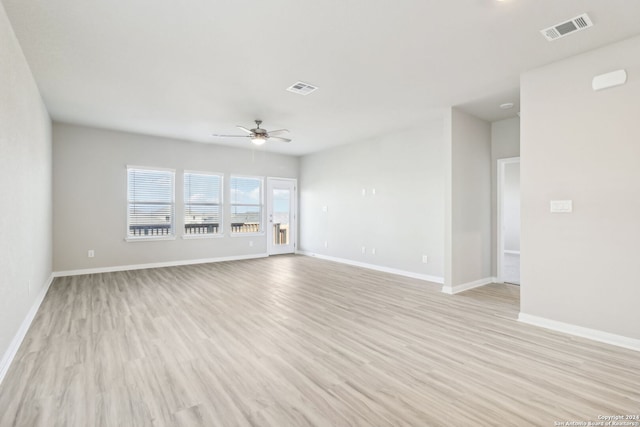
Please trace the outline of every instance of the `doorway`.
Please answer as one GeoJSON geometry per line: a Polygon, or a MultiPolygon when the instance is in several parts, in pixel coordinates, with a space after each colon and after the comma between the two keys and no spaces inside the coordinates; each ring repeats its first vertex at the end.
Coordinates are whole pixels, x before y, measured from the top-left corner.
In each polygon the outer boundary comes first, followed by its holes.
{"type": "Polygon", "coordinates": [[[497,199],[498,203],[497,210],[497,263],[498,281],[520,285],[520,157],[513,158],[499,159],[497,166],[497,199]]]}
{"type": "Polygon", "coordinates": [[[296,246],[296,220],[297,216],[296,212],[297,206],[296,183],[296,179],[272,178],[268,178],[267,183],[267,214],[268,218],[267,227],[268,251],[269,255],[274,255],[290,253],[294,253],[296,246]]]}

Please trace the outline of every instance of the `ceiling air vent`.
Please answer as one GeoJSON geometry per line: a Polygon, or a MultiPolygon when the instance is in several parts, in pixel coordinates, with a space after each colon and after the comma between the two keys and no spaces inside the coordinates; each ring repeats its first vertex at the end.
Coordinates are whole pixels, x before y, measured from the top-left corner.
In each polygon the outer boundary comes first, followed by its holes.
{"type": "Polygon", "coordinates": [[[312,85],[302,82],[299,81],[285,90],[302,95],[307,95],[318,89],[318,88],[312,85]]]}
{"type": "Polygon", "coordinates": [[[540,31],[543,36],[549,41],[552,41],[573,33],[593,26],[592,22],[588,15],[585,13],[565,22],[553,26],[540,31]]]}

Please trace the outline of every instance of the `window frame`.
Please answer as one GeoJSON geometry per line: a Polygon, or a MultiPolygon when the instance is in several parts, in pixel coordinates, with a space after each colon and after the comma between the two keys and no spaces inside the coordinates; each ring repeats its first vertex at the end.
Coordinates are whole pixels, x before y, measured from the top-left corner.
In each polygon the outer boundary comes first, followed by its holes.
{"type": "Polygon", "coordinates": [[[168,168],[132,165],[126,165],[125,169],[126,173],[126,201],[125,205],[126,213],[126,218],[125,241],[130,242],[152,241],[167,240],[175,240],[176,235],[175,194],[175,169],[168,168]],[[167,172],[171,174],[171,219],[170,223],[169,234],[152,235],[134,236],[130,235],[130,224],[129,208],[131,203],[129,191],[129,170],[151,171],[160,172],[167,172]]]}
{"type": "Polygon", "coordinates": [[[230,236],[234,237],[251,236],[258,236],[265,235],[265,177],[261,176],[246,175],[240,174],[231,174],[229,180],[229,226],[230,236]],[[258,206],[260,210],[260,218],[259,231],[255,232],[233,232],[232,222],[233,208],[235,206],[258,206]],[[232,183],[234,178],[255,179],[260,182],[260,197],[259,204],[255,205],[256,204],[233,203],[233,199],[231,194],[232,188],[232,183]]]}
{"type": "MultiPolygon", "coordinates": [[[[202,239],[219,238],[224,237],[224,229],[225,225],[224,216],[224,210],[225,206],[224,201],[224,193],[225,185],[224,174],[219,172],[200,171],[190,170],[184,170],[182,174],[183,183],[183,225],[183,231],[181,238],[189,240],[190,239],[202,239]],[[220,219],[217,233],[203,234],[188,234],[185,232],[186,224],[186,212],[187,206],[191,204],[186,202],[185,186],[186,178],[185,180],[187,174],[201,175],[216,176],[220,178],[219,197],[219,203],[217,204],[219,208],[219,215],[220,219]]],[[[215,205],[207,203],[202,205],[215,205]]]]}

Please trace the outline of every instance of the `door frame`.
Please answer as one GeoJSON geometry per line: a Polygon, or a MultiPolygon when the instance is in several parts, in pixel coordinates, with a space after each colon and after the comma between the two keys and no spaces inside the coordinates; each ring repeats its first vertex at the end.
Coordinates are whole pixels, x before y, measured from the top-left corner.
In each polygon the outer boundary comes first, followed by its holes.
{"type": "Polygon", "coordinates": [[[288,253],[295,253],[297,250],[297,222],[298,212],[297,179],[293,178],[267,177],[266,190],[266,202],[267,206],[266,219],[267,231],[266,229],[267,247],[267,253],[269,256],[274,255],[278,255],[288,253]],[[277,181],[286,182],[293,185],[293,192],[291,196],[291,204],[292,214],[290,218],[290,234],[289,238],[293,248],[291,252],[275,252],[273,242],[273,228],[271,225],[270,218],[273,213],[272,187],[272,183],[277,181]]]}
{"type": "Polygon", "coordinates": [[[497,172],[496,176],[497,186],[497,201],[496,236],[496,241],[497,283],[504,283],[503,261],[504,247],[503,218],[503,192],[505,172],[506,165],[511,164],[520,163],[520,157],[507,158],[497,159],[497,172]]]}

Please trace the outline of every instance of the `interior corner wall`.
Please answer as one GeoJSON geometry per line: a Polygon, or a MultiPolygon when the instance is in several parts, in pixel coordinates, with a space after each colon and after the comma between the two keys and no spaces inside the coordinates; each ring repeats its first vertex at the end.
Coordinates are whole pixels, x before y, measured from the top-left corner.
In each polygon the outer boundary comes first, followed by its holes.
{"type": "Polygon", "coordinates": [[[431,277],[432,280],[442,281],[444,259],[444,166],[442,161],[444,146],[441,113],[438,118],[428,121],[419,130],[412,130],[341,146],[301,157],[300,170],[300,250],[313,254],[431,277]],[[422,260],[423,254],[428,256],[426,265],[422,260]]]}
{"type": "Polygon", "coordinates": [[[521,313],[527,315],[640,340],[640,268],[638,244],[640,240],[640,73],[640,37],[635,37],[525,73],[521,80],[522,121],[521,136],[522,233],[521,238],[521,313]],[[593,76],[624,68],[629,75],[626,85],[596,92],[590,88],[593,76]],[[550,213],[550,200],[573,200],[573,213],[550,213]]]}
{"type": "Polygon", "coordinates": [[[51,122],[33,77],[1,3],[0,4],[0,95],[0,190],[4,204],[0,212],[0,380],[3,371],[11,357],[10,348],[13,340],[18,334],[30,311],[37,303],[51,277],[52,235],[51,225],[52,209],[51,168],[51,122]]]}
{"type": "Polygon", "coordinates": [[[454,292],[461,287],[490,282],[492,278],[491,265],[491,124],[461,111],[456,108],[450,108],[450,133],[445,160],[448,177],[446,200],[447,205],[446,210],[448,218],[446,266],[445,287],[454,292]]]}
{"type": "MultiPolygon", "coordinates": [[[[54,267],[55,272],[116,268],[159,263],[168,264],[229,257],[259,256],[267,252],[267,235],[229,236],[228,229],[222,237],[196,239],[181,239],[182,230],[183,172],[187,170],[223,173],[223,183],[228,183],[231,174],[268,177],[298,178],[299,157],[276,154],[269,151],[268,145],[254,149],[243,149],[211,144],[199,143],[58,123],[54,123],[53,127],[54,267]],[[126,165],[175,169],[176,240],[126,242],[127,178],[126,165]],[[95,258],[87,258],[88,249],[95,251],[95,258]]],[[[223,200],[229,200],[229,190],[226,184],[223,200]]],[[[230,208],[225,204],[224,218],[229,218],[230,208]]]]}
{"type": "Polygon", "coordinates": [[[498,121],[491,123],[491,207],[492,211],[491,220],[492,233],[491,254],[491,276],[497,276],[497,216],[497,163],[498,159],[512,158],[520,156],[520,117],[515,117],[498,121]]]}

